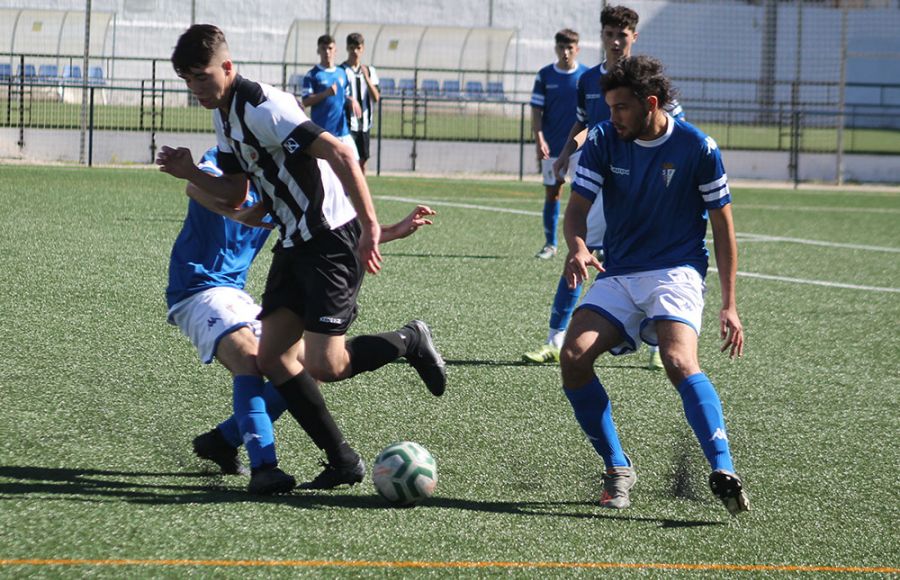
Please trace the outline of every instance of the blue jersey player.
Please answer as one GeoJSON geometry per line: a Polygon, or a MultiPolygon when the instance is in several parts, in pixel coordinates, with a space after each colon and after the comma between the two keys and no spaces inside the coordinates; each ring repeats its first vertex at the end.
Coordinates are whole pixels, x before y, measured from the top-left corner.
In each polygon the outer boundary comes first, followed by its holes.
{"type": "Polygon", "coordinates": [[[545,198],[543,210],[543,223],[545,244],[535,256],[542,259],[549,259],[557,255],[557,226],[560,210],[560,192],[565,178],[558,178],[553,172],[553,165],[566,143],[568,131],[575,119],[576,87],[580,77],[588,68],[577,61],[579,34],[573,30],[563,29],[555,34],[556,62],[544,67],[537,73],[531,98],[532,116],[532,129],[535,141],[537,158],[540,164],[545,188],[545,198]]]}
{"type": "Polygon", "coordinates": [[[344,66],[337,66],[335,62],[336,46],[334,39],[329,35],[321,35],[317,41],[317,51],[321,62],[309,70],[303,79],[301,103],[310,111],[310,117],[313,122],[336,137],[341,141],[351,145],[356,152],[356,145],[351,135],[347,112],[348,108],[352,110],[355,118],[361,116],[360,104],[351,97],[351,88],[344,66]]]}
{"type": "MultiPolygon", "coordinates": [[[[246,217],[261,197],[251,183],[241,209],[232,208],[190,183],[186,190],[189,197],[187,216],[172,249],[169,267],[169,282],[166,293],[169,322],[177,326],[193,343],[203,363],[208,364],[215,359],[232,372],[237,390],[243,382],[260,380],[255,361],[260,331],[259,307],[244,289],[250,266],[268,239],[270,219],[267,215],[258,228],[235,221],[246,217]]],[[[262,394],[262,401],[247,409],[236,407],[235,414],[210,431],[194,438],[194,451],[199,457],[216,462],[225,474],[243,474],[244,470],[238,458],[237,449],[245,441],[252,468],[257,468],[270,457],[274,460],[274,439],[271,425],[285,411],[285,401],[271,383],[266,382],[262,394]],[[241,432],[257,435],[242,438],[241,432]],[[237,417],[248,423],[239,426],[237,417]]],[[[421,226],[432,224],[428,217],[436,212],[425,206],[418,206],[402,221],[382,229],[382,242],[409,236],[421,226]]],[[[218,148],[214,147],[205,153],[199,164],[201,170],[216,176],[222,173],[216,164],[218,148]]],[[[261,485],[259,480],[249,488],[252,493],[269,494],[284,490],[261,485]]]]}
{"type": "Polygon", "coordinates": [[[667,114],[662,106],[671,101],[672,89],[659,61],[645,56],[622,59],[602,79],[605,98],[611,110],[611,119],[592,128],[577,168],[572,198],[566,210],[564,229],[569,250],[564,273],[571,287],[587,278],[589,266],[601,272],[576,311],[561,350],[560,362],[563,386],[577,420],[606,466],[600,506],[618,509],[630,506],[629,492],[636,480],[634,466],[623,450],[612,418],[610,400],[593,368],[597,357],[606,352],[616,355],[635,350],[642,341],[660,346],[665,372],[681,396],[684,412],[713,471],[708,479],[713,492],[733,515],[749,510],[749,500],[734,469],[721,404],[715,387],[699,366],[698,349],[708,258],[705,242],[707,223],[711,223],[722,297],[719,319],[723,347],[733,357],[743,354],[744,335],[736,304],[737,252],[727,179],[716,142],[694,127],[667,114]],[[587,249],[587,215],[600,194],[608,226],[604,238],[605,266],[587,249]]]}
{"type": "MultiPolygon", "coordinates": [[[[553,163],[552,172],[560,178],[577,166],[579,149],[587,133],[586,129],[608,119],[609,111],[600,84],[602,77],[619,59],[630,56],[632,46],[638,35],[636,29],[639,18],[635,10],[622,6],[606,6],[601,13],[601,30],[605,60],[582,74],[577,82],[575,120],[571,123],[562,149],[553,163]]],[[[546,342],[537,349],[523,354],[523,360],[536,363],[556,363],[559,359],[559,351],[564,339],[565,332],[582,290],[580,284],[571,289],[562,276],[558,282],[549,318],[549,329],[546,342]]],[[[601,204],[596,204],[588,219],[587,247],[600,252],[605,228],[605,221],[601,204]]],[[[654,369],[662,368],[657,348],[652,347],[649,368],[654,369]]],[[[683,118],[680,107],[675,103],[670,112],[676,117],[683,118]]]]}

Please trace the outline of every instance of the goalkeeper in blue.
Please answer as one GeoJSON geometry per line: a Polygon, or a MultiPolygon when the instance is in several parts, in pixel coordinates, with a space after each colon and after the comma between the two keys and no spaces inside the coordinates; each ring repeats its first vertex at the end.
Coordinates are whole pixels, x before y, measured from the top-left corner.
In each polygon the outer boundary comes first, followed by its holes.
{"type": "Polygon", "coordinates": [[[719,320],[722,349],[732,357],[743,355],[744,335],[736,304],[737,249],[726,173],[715,141],[685,121],[676,120],[663,109],[674,93],[659,61],[639,55],[620,60],[601,81],[612,118],[592,128],[582,152],[564,222],[568,252],[564,274],[571,288],[588,278],[591,266],[600,273],[576,310],[561,350],[560,362],[563,387],[577,421],[606,465],[600,506],[617,509],[628,507],[636,476],[634,466],[622,447],[614,424],[609,397],[594,370],[594,363],[603,352],[619,355],[634,351],[643,342],[659,346],[665,371],[681,397],[684,412],[711,467],[710,488],[732,515],[749,510],[749,501],[733,465],[720,399],[711,381],[700,369],[698,354],[708,257],[704,238],[710,221],[722,298],[719,320]],[[586,245],[587,216],[595,199],[601,196],[607,227],[604,239],[605,261],[602,266],[586,245]]]}
{"type": "MultiPolygon", "coordinates": [[[[257,317],[261,308],[244,289],[250,266],[268,239],[272,225],[269,216],[244,223],[253,213],[261,198],[251,182],[241,208],[233,208],[191,183],[185,189],[189,199],[187,215],[171,252],[167,291],[168,321],[179,328],[192,342],[205,365],[217,360],[233,374],[234,414],[215,428],[195,438],[193,442],[194,453],[201,458],[213,461],[227,474],[241,474],[247,472],[238,458],[238,448],[244,444],[252,466],[248,491],[262,496],[288,492],[296,485],[295,479],[278,468],[273,425],[286,409],[286,403],[272,383],[264,380],[257,367],[256,358],[261,325],[257,317]]],[[[425,206],[418,206],[403,220],[390,226],[383,226],[381,241],[386,242],[408,236],[420,227],[432,223],[428,217],[436,212],[425,206]]],[[[198,166],[201,170],[215,176],[222,174],[216,162],[218,149],[214,147],[205,153],[198,166]]]]}

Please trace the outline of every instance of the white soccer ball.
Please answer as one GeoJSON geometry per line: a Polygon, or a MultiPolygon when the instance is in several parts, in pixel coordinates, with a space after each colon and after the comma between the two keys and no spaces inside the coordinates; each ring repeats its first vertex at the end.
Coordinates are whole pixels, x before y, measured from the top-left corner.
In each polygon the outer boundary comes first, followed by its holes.
{"type": "Polygon", "coordinates": [[[411,506],[432,495],[438,479],[436,463],[430,452],[422,446],[414,442],[405,441],[388,445],[375,459],[372,478],[378,494],[390,503],[400,506],[411,506]]]}

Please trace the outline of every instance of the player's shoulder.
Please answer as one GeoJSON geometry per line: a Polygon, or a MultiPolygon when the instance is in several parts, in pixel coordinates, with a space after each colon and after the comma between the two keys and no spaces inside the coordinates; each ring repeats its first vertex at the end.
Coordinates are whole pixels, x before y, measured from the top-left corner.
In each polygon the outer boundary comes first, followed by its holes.
{"type": "Polygon", "coordinates": [[[555,71],[554,63],[551,63],[544,66],[539,70],[537,74],[542,78],[546,78],[548,75],[552,75],[555,71]]]}
{"type": "Polygon", "coordinates": [[[681,119],[674,119],[675,125],[675,131],[680,141],[689,143],[702,150],[707,153],[717,150],[718,146],[715,139],[705,133],[700,129],[689,122],[681,119]]]}
{"type": "Polygon", "coordinates": [[[618,139],[618,135],[611,120],[605,120],[591,126],[588,130],[587,138],[587,142],[591,147],[600,148],[605,144],[610,143],[618,139]]]}

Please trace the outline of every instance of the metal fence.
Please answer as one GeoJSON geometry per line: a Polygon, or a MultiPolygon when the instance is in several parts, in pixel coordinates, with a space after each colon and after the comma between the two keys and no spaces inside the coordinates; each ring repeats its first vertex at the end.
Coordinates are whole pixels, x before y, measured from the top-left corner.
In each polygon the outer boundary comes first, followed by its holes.
{"type": "MultiPolygon", "coordinates": [[[[800,180],[799,160],[802,153],[828,153],[836,155],[838,167],[844,154],[900,156],[900,106],[894,104],[900,82],[866,83],[827,81],[776,81],[765,88],[770,99],[761,105],[759,79],[686,77],[673,77],[689,120],[717,139],[722,149],[786,153],[790,179],[800,180]],[[839,94],[864,95],[855,103],[846,101],[839,108],[834,97],[839,94]]],[[[165,59],[125,59],[97,61],[101,73],[86,75],[41,74],[37,68],[31,74],[28,64],[48,56],[33,54],[0,55],[0,59],[18,63],[8,71],[0,70],[0,128],[17,129],[16,144],[21,151],[27,150],[30,129],[81,131],[84,136],[79,161],[90,164],[94,160],[93,135],[98,131],[126,134],[145,133],[150,142],[145,158],[134,161],[153,162],[159,133],[211,133],[210,113],[197,105],[165,59]]],[[[423,164],[421,142],[512,144],[519,148],[515,170],[507,166],[497,171],[521,175],[534,169],[528,92],[515,87],[528,86],[532,73],[417,68],[379,70],[383,95],[373,133],[377,152],[383,139],[410,141],[405,167],[414,172],[423,164]]],[[[289,71],[311,67],[313,63],[239,62],[241,73],[298,94],[298,80],[289,71]]],[[[62,56],[58,61],[79,63],[77,56],[62,56]]],[[[376,166],[382,166],[380,154],[376,166]]]]}

